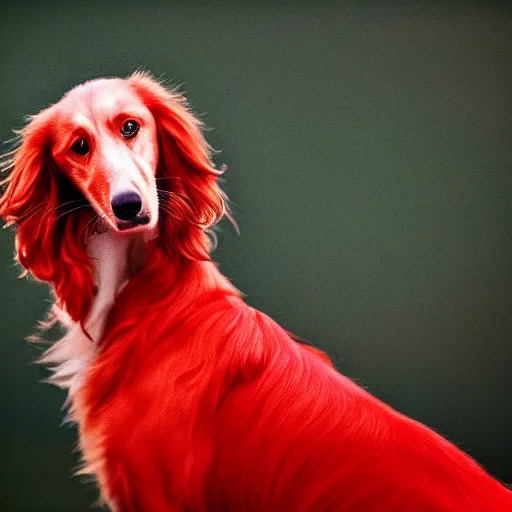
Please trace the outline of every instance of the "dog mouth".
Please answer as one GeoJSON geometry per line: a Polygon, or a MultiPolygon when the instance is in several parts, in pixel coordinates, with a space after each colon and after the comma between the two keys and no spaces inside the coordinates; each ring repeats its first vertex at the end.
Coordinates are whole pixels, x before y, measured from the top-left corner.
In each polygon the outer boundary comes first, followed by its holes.
{"type": "Polygon", "coordinates": [[[151,217],[148,215],[144,215],[128,221],[117,221],[113,227],[112,223],[105,216],[101,216],[95,224],[90,234],[100,235],[110,231],[116,231],[126,233],[146,230],[151,221],[151,217]]]}
{"type": "Polygon", "coordinates": [[[127,231],[135,228],[140,226],[144,226],[149,224],[151,219],[149,215],[144,214],[132,219],[128,220],[121,220],[117,219],[116,223],[117,227],[120,231],[127,231]]]}

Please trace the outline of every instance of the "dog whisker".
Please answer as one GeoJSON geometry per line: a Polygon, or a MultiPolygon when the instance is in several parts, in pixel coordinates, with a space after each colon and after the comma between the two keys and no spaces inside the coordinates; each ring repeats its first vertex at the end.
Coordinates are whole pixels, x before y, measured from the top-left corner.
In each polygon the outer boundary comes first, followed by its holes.
{"type": "Polygon", "coordinates": [[[163,200],[168,200],[169,197],[172,196],[173,193],[171,191],[165,190],[157,189],[157,198],[163,200]]]}
{"type": "Polygon", "coordinates": [[[57,216],[55,220],[56,221],[63,217],[64,216],[69,214],[75,211],[85,208],[89,207],[89,205],[88,203],[77,207],[70,210],[68,210],[57,216]]]}
{"type": "MultiPolygon", "coordinates": [[[[19,217],[16,221],[18,224],[29,219],[34,215],[40,211],[45,208],[46,204],[42,203],[41,204],[31,207],[26,213],[19,217]]],[[[45,213],[42,215],[45,215],[46,211],[45,213]]]]}
{"type": "Polygon", "coordinates": [[[168,214],[168,215],[173,216],[174,216],[174,214],[170,208],[163,205],[159,205],[161,206],[161,211],[168,214]]]}
{"type": "Polygon", "coordinates": [[[64,203],[62,203],[55,207],[55,209],[58,209],[68,205],[77,203],[78,202],[83,202],[88,204],[88,202],[85,198],[81,198],[79,199],[71,200],[64,203]]]}
{"type": "MultiPolygon", "coordinates": [[[[82,201],[87,201],[84,199],[79,199],[73,200],[61,204],[54,207],[48,208],[45,203],[41,203],[32,207],[15,221],[19,224],[26,221],[43,210],[42,219],[45,219],[53,213],[57,211],[62,207],[82,201]]],[[[68,212],[63,212],[56,220],[68,212]]],[[[85,206],[89,204],[88,203],[83,205],[85,206]]]]}
{"type": "Polygon", "coordinates": [[[96,213],[88,222],[84,228],[83,231],[83,235],[86,236],[86,237],[94,232],[97,222],[99,222],[99,217],[96,213]]]}

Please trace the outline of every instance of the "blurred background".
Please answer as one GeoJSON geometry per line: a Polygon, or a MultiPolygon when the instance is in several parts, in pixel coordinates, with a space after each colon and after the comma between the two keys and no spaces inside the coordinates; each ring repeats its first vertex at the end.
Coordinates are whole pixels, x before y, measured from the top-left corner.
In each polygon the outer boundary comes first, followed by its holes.
{"type": "MultiPolygon", "coordinates": [[[[242,231],[240,237],[224,220],[215,257],[222,269],[247,296],[248,302],[276,319],[284,327],[329,352],[338,369],[399,410],[427,424],[464,449],[501,480],[512,481],[511,347],[512,321],[512,145],[512,5],[504,2],[313,2],[245,3],[228,1],[203,4],[184,2],[26,2],[2,1],[0,9],[0,140],[9,140],[27,116],[58,100],[69,88],[93,77],[126,75],[141,67],[180,85],[209,128],[207,138],[220,153],[216,162],[229,165],[224,187],[233,202],[233,211],[242,231]]],[[[47,373],[32,363],[40,351],[24,341],[49,308],[47,287],[16,278],[20,271],[13,263],[13,231],[0,232],[0,511],[87,511],[97,496],[94,487],[71,475],[78,462],[75,427],[61,426],[64,394],[55,387],[38,383],[47,373]]]]}

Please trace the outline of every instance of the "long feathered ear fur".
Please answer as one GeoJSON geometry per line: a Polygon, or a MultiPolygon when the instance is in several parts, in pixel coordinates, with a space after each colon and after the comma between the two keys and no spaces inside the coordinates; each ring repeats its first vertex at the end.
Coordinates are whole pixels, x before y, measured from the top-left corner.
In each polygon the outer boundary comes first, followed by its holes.
{"type": "Polygon", "coordinates": [[[58,305],[66,311],[73,320],[84,323],[92,303],[93,289],[91,263],[86,253],[85,244],[86,227],[93,215],[85,200],[59,171],[50,154],[53,112],[51,107],[38,114],[20,133],[21,143],[18,149],[4,159],[2,167],[11,173],[2,183],[4,192],[0,200],[0,215],[8,224],[17,223],[16,248],[18,262],[37,279],[50,283],[54,289],[58,305]],[[80,206],[81,211],[75,214],[70,211],[80,206]],[[83,208],[90,211],[85,216],[83,208]]]}
{"type": "Polygon", "coordinates": [[[151,112],[156,122],[159,139],[159,161],[156,178],[160,201],[160,242],[170,254],[180,254],[188,259],[201,260],[209,260],[210,240],[207,235],[207,229],[217,223],[226,211],[226,198],[217,183],[218,178],[223,172],[214,167],[210,154],[210,149],[202,134],[200,121],[191,114],[186,100],[182,95],[168,90],[148,75],[138,72],[128,78],[128,82],[151,112]]]}

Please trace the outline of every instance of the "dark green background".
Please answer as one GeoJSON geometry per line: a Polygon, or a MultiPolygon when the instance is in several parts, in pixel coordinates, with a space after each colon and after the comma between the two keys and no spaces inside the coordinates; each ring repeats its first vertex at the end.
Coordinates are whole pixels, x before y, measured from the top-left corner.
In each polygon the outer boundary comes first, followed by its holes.
{"type": "MultiPolygon", "coordinates": [[[[140,66],[179,83],[210,128],[207,139],[222,152],[216,159],[229,165],[225,186],[241,229],[241,237],[224,221],[215,258],[252,303],[289,329],[328,351],[340,370],[401,411],[430,425],[469,452],[501,479],[512,481],[510,342],[511,335],[512,129],[512,10],[508,3],[373,3],[369,2],[248,4],[222,2],[215,5],[126,2],[4,3],[0,6],[0,139],[11,139],[10,128],[20,128],[24,117],[59,99],[67,89],[89,78],[127,74],[140,66]]],[[[0,233],[1,334],[0,353],[0,511],[86,511],[97,494],[71,475],[78,456],[71,454],[77,435],[72,427],[60,427],[63,392],[38,382],[46,372],[30,363],[39,351],[22,341],[49,307],[46,287],[15,278],[20,270],[13,265],[12,231],[0,233]]]]}

